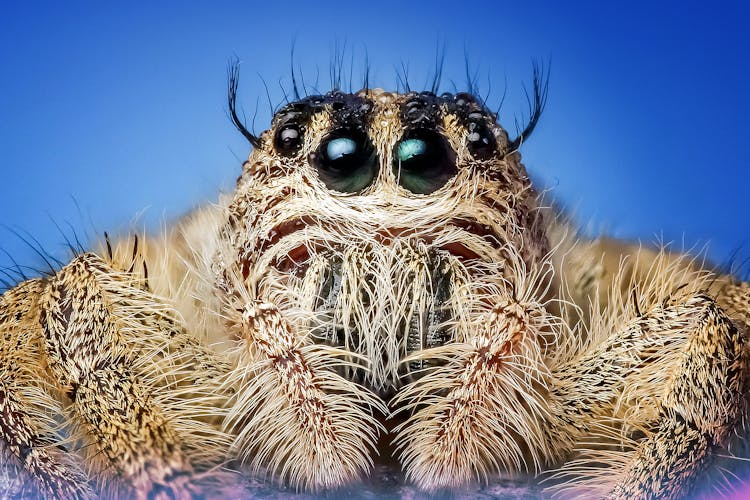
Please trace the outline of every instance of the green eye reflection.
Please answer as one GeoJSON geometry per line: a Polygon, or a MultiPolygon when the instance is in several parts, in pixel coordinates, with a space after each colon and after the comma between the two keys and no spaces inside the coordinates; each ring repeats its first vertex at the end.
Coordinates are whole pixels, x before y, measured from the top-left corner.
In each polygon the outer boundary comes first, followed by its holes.
{"type": "Polygon", "coordinates": [[[398,144],[398,161],[403,162],[407,162],[417,156],[426,154],[427,146],[426,142],[420,139],[407,139],[398,144]]]}
{"type": "Polygon", "coordinates": [[[394,152],[393,167],[394,173],[400,185],[415,194],[429,194],[437,190],[456,174],[455,153],[442,135],[432,130],[422,129],[408,131],[397,145],[394,152]]]}

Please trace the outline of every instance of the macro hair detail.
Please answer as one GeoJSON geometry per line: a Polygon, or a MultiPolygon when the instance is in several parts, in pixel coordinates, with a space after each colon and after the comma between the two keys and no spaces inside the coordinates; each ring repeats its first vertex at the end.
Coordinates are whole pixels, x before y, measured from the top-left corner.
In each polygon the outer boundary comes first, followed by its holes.
{"type": "Polygon", "coordinates": [[[547,203],[528,177],[518,151],[534,130],[547,99],[547,77],[535,66],[527,125],[512,139],[474,90],[439,94],[439,69],[430,91],[391,92],[367,86],[356,92],[340,90],[340,74],[329,93],[301,94],[293,71],[293,99],[275,112],[269,129],[255,136],[237,114],[238,66],[229,69],[229,117],[253,148],[232,193],[192,212],[158,235],[108,237],[43,278],[26,278],[0,296],[0,496],[183,498],[205,495],[254,496],[275,488],[314,492],[370,486],[397,493],[466,491],[546,497],[671,498],[730,491],[746,473],[746,439],[750,285],[684,253],[580,235],[571,221],[547,203]]]}

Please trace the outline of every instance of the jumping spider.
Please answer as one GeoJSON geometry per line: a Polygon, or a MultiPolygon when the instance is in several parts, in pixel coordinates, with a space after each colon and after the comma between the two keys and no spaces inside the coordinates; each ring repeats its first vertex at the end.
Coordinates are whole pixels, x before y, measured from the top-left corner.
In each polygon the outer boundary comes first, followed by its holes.
{"type": "Polygon", "coordinates": [[[479,99],[469,94],[393,93],[377,89],[299,97],[275,114],[270,129],[257,137],[246,130],[235,113],[237,70],[231,70],[229,104],[234,122],[254,146],[232,195],[190,214],[159,236],[106,239],[93,251],[80,253],[53,275],[22,281],[0,298],[0,456],[7,495],[59,497],[127,496],[180,498],[238,487],[251,494],[254,476],[297,490],[322,492],[373,479],[383,467],[402,472],[403,487],[432,492],[503,483],[530,494],[622,498],[674,498],[722,487],[725,473],[742,462],[746,413],[750,286],[678,253],[578,235],[570,222],[544,203],[527,176],[517,151],[538,120],[546,92],[543,78],[535,78],[531,123],[513,140],[479,99]]]}

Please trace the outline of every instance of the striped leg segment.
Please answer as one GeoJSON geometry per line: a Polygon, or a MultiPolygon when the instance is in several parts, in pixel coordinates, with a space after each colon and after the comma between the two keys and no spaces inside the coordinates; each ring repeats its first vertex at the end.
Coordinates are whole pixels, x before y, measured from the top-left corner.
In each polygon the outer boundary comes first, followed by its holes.
{"type": "Polygon", "coordinates": [[[189,497],[192,493],[189,477],[193,467],[184,454],[175,431],[163,411],[154,402],[154,389],[138,377],[133,368],[136,362],[121,333],[128,328],[128,318],[117,318],[114,313],[127,295],[133,291],[126,282],[118,283],[111,279],[112,273],[98,257],[84,253],[76,258],[53,277],[42,297],[41,320],[49,369],[72,402],[72,410],[79,421],[84,439],[92,443],[90,458],[100,481],[107,481],[112,474],[128,486],[137,497],[189,497]]]}
{"type": "Polygon", "coordinates": [[[311,345],[298,335],[273,304],[252,300],[243,309],[239,318],[242,352],[233,385],[238,391],[226,424],[237,436],[235,446],[239,455],[249,462],[256,471],[264,470],[294,487],[314,490],[334,488],[347,484],[372,468],[371,453],[380,428],[373,414],[386,411],[374,398],[358,386],[340,376],[330,369],[333,362],[330,352],[323,353],[324,346],[311,345]]]}
{"type": "Polygon", "coordinates": [[[76,457],[68,452],[63,445],[60,426],[51,416],[62,414],[62,406],[52,395],[54,389],[49,385],[41,353],[41,340],[36,303],[44,284],[37,280],[23,283],[0,297],[0,496],[37,498],[41,495],[52,498],[89,498],[93,496],[91,486],[76,457]]]}
{"type": "MultiPolygon", "coordinates": [[[[450,344],[434,350],[449,360],[446,365],[403,388],[391,404],[412,413],[405,423],[396,428],[396,437],[407,476],[421,488],[429,490],[458,487],[477,480],[487,480],[490,475],[507,470],[534,470],[542,466],[552,438],[539,424],[545,410],[543,382],[545,375],[538,335],[547,325],[547,318],[539,304],[517,299],[509,299],[500,302],[479,321],[477,334],[467,343],[450,344]]],[[[426,350],[420,356],[431,357],[430,351],[426,350]]]]}
{"type": "Polygon", "coordinates": [[[677,369],[667,382],[664,392],[663,405],[655,432],[641,444],[632,462],[610,496],[612,498],[673,498],[689,493],[692,484],[709,463],[711,451],[725,447],[732,431],[744,413],[743,397],[747,389],[748,358],[739,332],[722,310],[708,296],[694,296],[685,305],[696,309],[696,323],[686,343],[677,369]]]}
{"type": "Polygon", "coordinates": [[[586,441],[604,443],[608,438],[611,445],[579,450],[584,458],[570,462],[560,471],[572,477],[562,487],[572,493],[619,498],[677,498],[687,494],[712,462],[714,455],[728,445],[733,431],[746,412],[744,397],[747,390],[748,356],[740,332],[713,298],[699,292],[687,292],[664,301],[638,306],[628,320],[617,322],[618,326],[596,348],[563,367],[556,374],[559,384],[553,394],[561,403],[570,434],[589,435],[586,441]],[[610,435],[596,429],[597,420],[602,429],[610,428],[610,435]],[[634,432],[642,438],[632,439],[625,437],[634,432]]]}

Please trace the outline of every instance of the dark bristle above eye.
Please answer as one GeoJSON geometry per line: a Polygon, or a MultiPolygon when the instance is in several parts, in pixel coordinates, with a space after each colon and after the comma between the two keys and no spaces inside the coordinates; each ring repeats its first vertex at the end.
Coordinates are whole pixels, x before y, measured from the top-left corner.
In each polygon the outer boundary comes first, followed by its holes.
{"type": "Polygon", "coordinates": [[[237,114],[236,107],[236,103],[237,91],[239,83],[239,62],[235,60],[229,65],[228,72],[228,104],[231,120],[237,129],[250,143],[253,147],[257,149],[261,147],[261,143],[260,139],[249,131],[237,114]]]}
{"type": "Polygon", "coordinates": [[[533,75],[532,92],[530,96],[528,92],[524,87],[529,109],[529,116],[528,121],[522,132],[508,145],[509,151],[517,150],[528,138],[534,130],[539,120],[547,102],[549,83],[549,65],[545,71],[544,65],[538,63],[534,63],[533,68],[533,75]]]}

